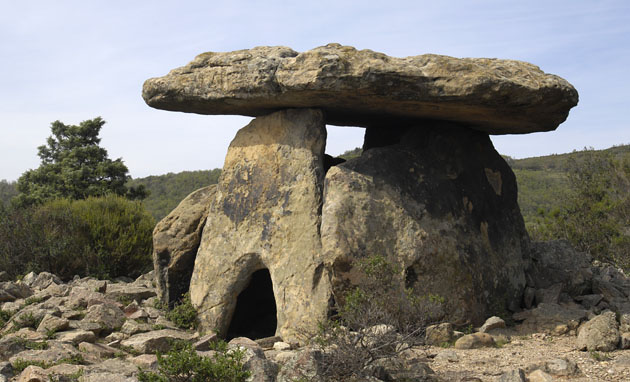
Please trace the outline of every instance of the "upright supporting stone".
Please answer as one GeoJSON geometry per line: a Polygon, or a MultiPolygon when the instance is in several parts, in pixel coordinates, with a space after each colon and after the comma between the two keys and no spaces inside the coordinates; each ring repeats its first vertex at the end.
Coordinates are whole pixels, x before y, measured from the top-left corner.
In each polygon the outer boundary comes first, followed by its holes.
{"type": "Polygon", "coordinates": [[[206,220],[209,206],[214,198],[216,186],[212,185],[194,191],[189,195],[170,213],[157,224],[153,232],[153,259],[158,297],[163,302],[172,305],[180,299],[188,290],[195,260],[201,238],[201,233],[206,220]]]}
{"type": "MultiPolygon", "coordinates": [[[[316,328],[317,322],[326,316],[330,291],[329,279],[323,265],[319,233],[322,190],[324,173],[323,162],[326,134],[322,112],[314,109],[289,109],[258,118],[239,131],[230,146],[219,182],[215,201],[211,206],[196,260],[190,288],[193,305],[197,308],[203,329],[218,330],[220,334],[226,335],[235,311],[238,295],[246,289],[256,271],[267,269],[271,278],[277,313],[277,333],[286,341],[299,340],[300,334],[316,328]]],[[[255,324],[256,318],[251,316],[251,321],[255,324]]]]}
{"type": "Polygon", "coordinates": [[[326,260],[333,270],[333,288],[338,291],[355,282],[359,276],[352,262],[372,254],[384,256],[400,266],[406,287],[414,288],[419,296],[439,295],[445,298],[450,322],[481,324],[486,317],[493,314],[504,314],[508,308],[518,308],[525,283],[524,269],[528,263],[528,238],[517,202],[516,181],[511,169],[494,149],[487,134],[455,126],[447,122],[426,122],[422,128],[409,129],[394,145],[369,148],[362,155],[330,169],[326,176],[322,222],[322,245],[326,260]]]}

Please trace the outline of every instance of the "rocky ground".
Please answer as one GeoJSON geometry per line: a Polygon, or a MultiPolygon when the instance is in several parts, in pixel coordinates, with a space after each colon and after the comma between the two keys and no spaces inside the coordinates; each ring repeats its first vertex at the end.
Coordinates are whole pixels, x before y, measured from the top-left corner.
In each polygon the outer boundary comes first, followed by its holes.
{"type": "MultiPolygon", "coordinates": [[[[4,313],[0,317],[5,323],[0,332],[0,382],[11,381],[29,382],[46,381],[136,381],[140,369],[157,370],[156,351],[166,351],[174,340],[187,341],[202,355],[208,355],[209,343],[216,337],[180,328],[165,318],[165,312],[157,308],[153,278],[151,273],[134,280],[103,281],[90,278],[79,278],[64,284],[52,274],[29,274],[20,282],[0,282],[0,307],[4,313]]],[[[630,350],[621,350],[630,346],[630,315],[601,312],[572,303],[542,304],[519,315],[519,325],[505,328],[502,320],[494,318],[477,333],[465,335],[457,332],[447,323],[427,331],[427,340],[438,345],[407,350],[400,356],[406,361],[419,361],[432,369],[433,373],[425,368],[414,380],[469,381],[619,381],[630,380],[630,350]]],[[[229,347],[244,349],[246,366],[252,373],[252,381],[292,381],[299,368],[317,359],[316,352],[285,343],[277,337],[253,341],[241,337],[230,341],[229,347]]]]}
{"type": "Polygon", "coordinates": [[[591,352],[578,350],[577,337],[573,335],[564,335],[558,336],[539,333],[524,335],[512,329],[512,341],[497,347],[489,347],[477,349],[463,349],[432,347],[425,350],[428,363],[440,379],[444,381],[523,381],[528,379],[519,379],[513,375],[506,379],[510,372],[515,374],[519,369],[523,371],[523,375],[532,381],[630,381],[630,350],[617,350],[610,352],[591,352]]]}

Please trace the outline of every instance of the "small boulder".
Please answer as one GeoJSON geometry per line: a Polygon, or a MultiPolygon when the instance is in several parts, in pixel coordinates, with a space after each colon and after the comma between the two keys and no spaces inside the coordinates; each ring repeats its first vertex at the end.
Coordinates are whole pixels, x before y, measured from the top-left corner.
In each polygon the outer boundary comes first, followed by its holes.
{"type": "Polygon", "coordinates": [[[514,369],[516,370],[511,370],[503,373],[499,378],[499,382],[526,382],[528,381],[523,370],[521,369],[514,369]]]}
{"type": "Polygon", "coordinates": [[[277,342],[273,344],[273,349],[279,351],[287,351],[291,349],[291,345],[285,342],[277,342]]]}
{"type": "Polygon", "coordinates": [[[64,330],[68,328],[69,324],[69,320],[64,318],[54,316],[50,314],[46,314],[43,318],[39,325],[37,329],[38,332],[55,332],[64,330]]]}
{"type": "Polygon", "coordinates": [[[23,370],[17,378],[17,382],[49,382],[49,373],[44,369],[38,366],[30,365],[23,370]]]}
{"type": "Polygon", "coordinates": [[[454,338],[453,329],[453,325],[450,323],[440,323],[442,324],[431,325],[426,327],[425,334],[425,341],[427,345],[439,346],[446,343],[451,343],[454,338]]]}
{"type": "Polygon", "coordinates": [[[527,381],[530,382],[553,382],[553,377],[550,375],[539,369],[538,369],[527,375],[527,381]]]}
{"type": "Polygon", "coordinates": [[[458,362],[459,358],[456,352],[452,350],[445,350],[440,352],[435,356],[434,360],[437,361],[458,362]]]}
{"type": "Polygon", "coordinates": [[[169,329],[160,330],[137,334],[129,338],[122,341],[121,344],[126,347],[130,347],[139,352],[144,354],[153,353],[157,351],[166,352],[171,348],[173,341],[181,340],[188,341],[190,340],[192,336],[186,332],[169,329]]]}
{"type": "Polygon", "coordinates": [[[193,344],[193,348],[198,351],[205,351],[210,350],[211,346],[212,343],[216,343],[219,339],[216,333],[212,332],[209,334],[205,335],[200,338],[193,344]]]}
{"type": "Polygon", "coordinates": [[[540,368],[547,373],[556,376],[572,376],[576,375],[580,373],[577,364],[573,361],[569,359],[565,358],[555,358],[545,362],[544,367],[540,368]]]}
{"type": "Polygon", "coordinates": [[[608,311],[591,319],[580,327],[577,339],[577,345],[580,350],[597,351],[612,351],[616,349],[620,339],[615,313],[608,311]]]}
{"type": "Polygon", "coordinates": [[[479,328],[479,332],[483,333],[487,333],[492,330],[495,329],[505,328],[506,324],[504,320],[499,317],[495,316],[488,318],[483,325],[479,328]]]}
{"type": "Polygon", "coordinates": [[[298,380],[306,380],[314,382],[328,382],[321,376],[325,366],[324,366],[323,362],[324,359],[321,351],[306,348],[306,349],[293,353],[290,358],[286,359],[284,364],[277,377],[277,382],[292,382],[298,380]]]}
{"type": "Polygon", "coordinates": [[[56,340],[60,342],[67,342],[72,344],[77,345],[83,342],[96,342],[96,335],[91,331],[79,329],[74,329],[76,330],[67,331],[57,334],[56,340]]]}
{"type": "Polygon", "coordinates": [[[472,334],[466,335],[458,339],[455,343],[455,349],[475,349],[485,347],[492,347],[497,346],[492,336],[486,333],[474,333],[472,334]]]}
{"type": "Polygon", "coordinates": [[[36,277],[30,285],[32,288],[42,290],[47,288],[53,284],[62,284],[61,279],[57,276],[51,273],[47,272],[40,272],[36,277]]]}
{"type": "Polygon", "coordinates": [[[97,305],[93,305],[88,308],[86,315],[82,321],[92,323],[98,324],[103,332],[108,333],[121,328],[125,321],[125,316],[123,311],[119,308],[111,304],[99,304],[97,305]]]}
{"type": "Polygon", "coordinates": [[[80,351],[91,356],[95,356],[96,358],[101,359],[113,358],[118,350],[112,347],[103,344],[99,344],[86,342],[81,342],[78,347],[80,351]]]}

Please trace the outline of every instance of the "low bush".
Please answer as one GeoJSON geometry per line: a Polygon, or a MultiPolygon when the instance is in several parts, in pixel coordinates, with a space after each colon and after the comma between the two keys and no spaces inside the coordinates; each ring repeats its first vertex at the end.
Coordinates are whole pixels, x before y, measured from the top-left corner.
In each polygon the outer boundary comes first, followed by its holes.
{"type": "Polygon", "coordinates": [[[184,329],[192,329],[196,328],[198,323],[197,318],[197,312],[195,308],[194,308],[190,299],[190,294],[186,293],[182,298],[179,303],[175,304],[174,308],[166,313],[166,318],[172,322],[178,327],[184,329]]]}
{"type": "Polygon", "coordinates": [[[324,364],[323,376],[325,380],[346,381],[356,381],[364,379],[370,372],[370,366],[379,360],[392,357],[413,346],[423,344],[426,326],[439,321],[443,316],[444,299],[437,296],[429,296],[419,297],[416,291],[405,288],[403,273],[399,268],[381,256],[372,256],[357,263],[364,276],[359,285],[345,292],[337,308],[337,315],[321,324],[319,333],[315,339],[315,344],[323,350],[324,364]]]}
{"type": "Polygon", "coordinates": [[[245,382],[250,376],[250,372],[244,369],[243,361],[244,352],[240,350],[228,350],[225,342],[218,342],[212,349],[216,351],[212,357],[204,357],[197,354],[190,344],[186,343],[176,344],[165,356],[157,352],[158,364],[158,373],[140,371],[137,378],[141,382],[203,382],[207,381],[218,382],[245,382]]]}
{"type": "Polygon", "coordinates": [[[630,193],[630,161],[616,159],[609,153],[584,150],[578,160],[572,159],[567,161],[570,192],[563,196],[563,202],[551,211],[540,210],[535,222],[528,227],[533,238],[537,240],[566,239],[577,249],[590,253],[595,259],[613,264],[630,272],[630,193]]]}
{"type": "Polygon", "coordinates": [[[151,268],[152,232],[154,220],[143,208],[139,202],[130,201],[122,197],[111,195],[74,201],[59,199],[36,206],[9,209],[0,207],[0,269],[4,269],[14,278],[31,271],[39,272],[44,271],[52,272],[65,280],[71,279],[74,275],[110,278],[121,276],[135,277],[151,268]]]}

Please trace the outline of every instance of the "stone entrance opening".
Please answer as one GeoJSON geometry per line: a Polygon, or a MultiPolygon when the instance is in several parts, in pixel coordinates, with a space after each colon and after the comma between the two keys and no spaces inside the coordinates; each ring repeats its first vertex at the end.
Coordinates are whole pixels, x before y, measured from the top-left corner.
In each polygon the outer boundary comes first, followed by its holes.
{"type": "Polygon", "coordinates": [[[269,269],[262,269],[253,273],[248,286],[238,295],[236,307],[227,334],[227,340],[237,337],[247,337],[251,339],[256,339],[274,336],[277,324],[276,306],[269,269]]]}

